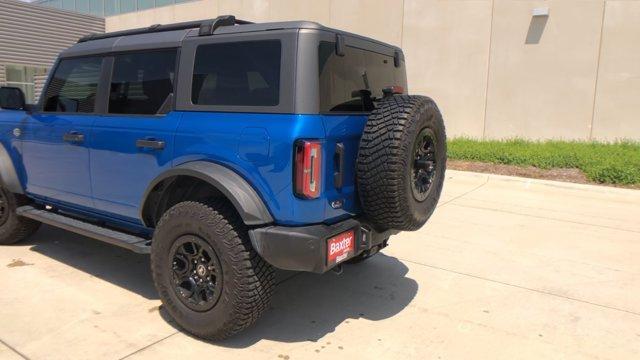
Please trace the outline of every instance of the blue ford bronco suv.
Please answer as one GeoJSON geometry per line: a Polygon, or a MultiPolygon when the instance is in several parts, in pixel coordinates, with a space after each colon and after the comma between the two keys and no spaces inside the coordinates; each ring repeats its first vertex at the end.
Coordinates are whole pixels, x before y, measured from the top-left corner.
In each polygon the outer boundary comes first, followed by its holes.
{"type": "Polygon", "coordinates": [[[213,19],[86,36],[60,54],[36,106],[26,104],[20,88],[0,88],[0,244],[13,244],[29,236],[45,223],[151,256],[151,270],[156,288],[167,312],[186,330],[202,338],[224,339],[250,326],[268,307],[274,288],[274,268],[320,273],[368,258],[387,245],[390,235],[419,229],[431,215],[440,196],[446,164],[445,130],[439,109],[429,97],[407,95],[405,61],[401,48],[310,22],[249,23],[228,15],[213,19]]]}

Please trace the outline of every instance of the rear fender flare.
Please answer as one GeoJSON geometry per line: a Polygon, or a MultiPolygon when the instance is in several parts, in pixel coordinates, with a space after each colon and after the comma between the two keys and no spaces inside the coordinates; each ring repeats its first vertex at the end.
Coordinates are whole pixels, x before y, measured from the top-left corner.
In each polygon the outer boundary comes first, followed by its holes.
{"type": "Polygon", "coordinates": [[[144,215],[148,196],[157,185],[164,180],[172,177],[181,176],[187,176],[199,179],[211,185],[221,192],[234,206],[245,224],[250,225],[262,225],[271,223],[274,221],[268,209],[258,194],[250,184],[238,174],[232,170],[224,166],[218,164],[205,161],[193,161],[178,166],[168,170],[161,174],[152,181],[145,191],[140,208],[140,213],[139,215],[145,226],[150,226],[145,221],[144,215]]]}

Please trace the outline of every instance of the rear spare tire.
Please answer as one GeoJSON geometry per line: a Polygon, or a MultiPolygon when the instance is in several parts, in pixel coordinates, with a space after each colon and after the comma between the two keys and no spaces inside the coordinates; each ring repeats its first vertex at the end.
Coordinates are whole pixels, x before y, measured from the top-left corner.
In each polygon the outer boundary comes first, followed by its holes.
{"type": "Polygon", "coordinates": [[[446,132],[441,114],[433,99],[422,96],[396,95],[382,100],[369,116],[360,143],[357,162],[357,183],[360,200],[366,217],[380,228],[413,231],[423,226],[434,211],[441,193],[446,165],[446,132]]]}

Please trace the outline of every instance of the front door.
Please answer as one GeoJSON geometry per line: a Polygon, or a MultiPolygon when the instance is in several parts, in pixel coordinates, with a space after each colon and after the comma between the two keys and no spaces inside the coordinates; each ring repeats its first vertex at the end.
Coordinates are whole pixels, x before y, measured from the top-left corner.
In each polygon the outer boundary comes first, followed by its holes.
{"type": "Polygon", "coordinates": [[[43,93],[43,109],[25,118],[21,128],[21,134],[26,181],[26,189],[28,193],[63,203],[88,207],[92,206],[89,166],[89,147],[92,141],[91,130],[99,98],[99,86],[103,61],[101,57],[85,57],[60,60],[46,89],[43,93]]]}
{"type": "Polygon", "coordinates": [[[170,167],[173,154],[173,139],[181,114],[171,111],[172,99],[176,70],[176,49],[161,50],[117,54],[107,60],[112,67],[107,110],[106,114],[96,119],[93,129],[93,140],[90,151],[90,164],[94,203],[96,208],[127,220],[139,219],[138,213],[143,194],[151,181],[162,172],[170,167]]]}

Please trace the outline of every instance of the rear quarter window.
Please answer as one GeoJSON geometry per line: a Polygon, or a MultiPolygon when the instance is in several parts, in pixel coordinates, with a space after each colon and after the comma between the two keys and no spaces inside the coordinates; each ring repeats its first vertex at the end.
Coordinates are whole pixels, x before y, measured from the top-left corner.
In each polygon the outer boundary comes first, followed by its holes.
{"type": "Polygon", "coordinates": [[[280,100],[281,44],[280,40],[265,40],[263,41],[253,41],[209,44],[197,46],[195,56],[191,97],[192,103],[198,105],[254,106],[277,106],[280,100]]]}

